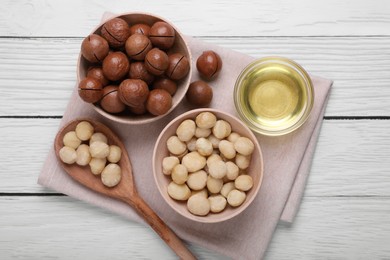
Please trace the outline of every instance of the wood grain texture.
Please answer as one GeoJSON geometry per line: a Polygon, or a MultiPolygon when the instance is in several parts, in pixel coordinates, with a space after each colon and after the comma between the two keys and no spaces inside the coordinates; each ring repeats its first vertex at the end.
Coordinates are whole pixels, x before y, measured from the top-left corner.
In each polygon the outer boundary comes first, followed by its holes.
{"type": "MultiPolygon", "coordinates": [[[[68,197],[0,197],[0,210],[3,216],[0,218],[2,259],[29,259],[33,258],[48,259],[73,259],[74,257],[86,259],[177,259],[149,228],[129,221],[123,218],[87,204],[68,197]],[[25,212],[29,212],[29,217],[25,218],[25,212]]],[[[390,198],[353,198],[348,197],[314,198],[305,197],[299,214],[292,227],[280,224],[277,229],[266,255],[265,259],[386,259],[390,254],[388,243],[390,236],[390,222],[389,218],[390,198]]],[[[227,259],[221,256],[191,244],[191,249],[196,251],[199,259],[227,259]]]]}
{"type": "MultiPolygon", "coordinates": [[[[390,120],[361,120],[357,121],[345,120],[329,121],[325,120],[323,125],[313,162],[308,184],[304,196],[313,197],[344,196],[390,196],[390,161],[387,156],[390,152],[390,120]]],[[[0,191],[13,193],[28,192],[52,192],[37,185],[36,181],[45,159],[55,137],[60,120],[56,119],[0,119],[0,136],[4,136],[0,141],[0,154],[8,156],[1,158],[0,177],[7,178],[7,182],[0,182],[0,191]]]]}
{"type": "MultiPolygon", "coordinates": [[[[150,229],[98,208],[65,196],[44,196],[52,192],[36,184],[37,178],[57,130],[60,119],[33,117],[38,116],[61,116],[76,82],[76,64],[81,41],[99,22],[103,12],[145,11],[160,15],[173,22],[184,34],[199,37],[203,40],[258,57],[269,55],[287,56],[301,63],[309,72],[335,80],[326,114],[330,117],[390,116],[390,2],[386,0],[330,0],[326,1],[288,0],[261,2],[254,0],[232,2],[227,0],[207,1],[171,0],[155,3],[131,0],[93,1],[4,0],[0,8],[0,173],[0,249],[2,259],[108,259],[177,259],[150,229]]],[[[325,120],[323,125],[302,205],[295,222],[290,226],[279,225],[265,259],[388,259],[390,255],[388,244],[390,240],[390,159],[390,120],[325,120]]],[[[201,259],[226,259],[221,256],[194,245],[189,246],[201,259]]]]}
{"type": "MultiPolygon", "coordinates": [[[[311,74],[333,79],[334,83],[329,103],[326,112],[326,116],[376,116],[385,115],[390,116],[390,55],[390,37],[277,37],[271,38],[265,37],[245,38],[223,37],[200,38],[205,41],[223,46],[258,58],[271,55],[284,56],[295,60],[304,66],[311,74]]],[[[25,115],[62,115],[72,91],[76,83],[76,64],[82,38],[70,39],[53,39],[49,38],[27,39],[12,39],[0,39],[0,86],[2,93],[0,97],[0,116],[25,115]],[[23,95],[23,105],[19,100],[23,95]]]]}
{"type": "Polygon", "coordinates": [[[62,1],[28,0],[16,1],[8,0],[1,5],[0,30],[0,35],[15,36],[49,36],[85,36],[98,24],[103,13],[107,11],[118,13],[133,11],[140,11],[158,14],[173,22],[185,34],[199,36],[233,35],[238,36],[276,36],[307,35],[311,36],[326,35],[390,35],[387,25],[390,21],[390,13],[389,2],[385,0],[372,1],[368,0],[355,1],[347,0],[310,1],[302,0],[291,1],[285,0],[259,2],[255,0],[231,2],[227,1],[210,1],[206,0],[194,1],[181,1],[173,0],[165,1],[161,4],[152,4],[148,1],[111,1],[97,0],[93,2],[87,2],[75,0],[62,1]]]}

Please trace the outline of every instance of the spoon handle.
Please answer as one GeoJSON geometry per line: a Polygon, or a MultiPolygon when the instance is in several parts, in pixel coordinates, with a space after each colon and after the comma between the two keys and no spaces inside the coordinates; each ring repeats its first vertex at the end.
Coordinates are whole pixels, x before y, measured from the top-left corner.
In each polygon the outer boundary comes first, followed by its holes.
{"type": "Polygon", "coordinates": [[[138,197],[133,197],[129,198],[122,199],[127,203],[135,209],[139,214],[155,231],[178,256],[182,259],[188,260],[197,259],[189,250],[184,244],[182,240],[168,227],[165,223],[147,204],[142,198],[138,197]]]}

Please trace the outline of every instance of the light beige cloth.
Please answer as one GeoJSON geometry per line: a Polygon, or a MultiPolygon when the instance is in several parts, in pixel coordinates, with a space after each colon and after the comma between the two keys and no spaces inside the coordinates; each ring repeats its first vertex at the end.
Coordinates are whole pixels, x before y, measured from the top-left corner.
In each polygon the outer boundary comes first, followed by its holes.
{"type": "MultiPolygon", "coordinates": [[[[312,76],[315,94],[314,107],[308,120],[301,128],[290,134],[279,137],[273,137],[257,136],[264,156],[264,175],[263,182],[258,195],[251,205],[244,212],[230,220],[215,224],[200,224],[184,218],[169,207],[159,193],[153,179],[152,168],[152,153],[155,142],[161,130],[176,116],[193,108],[185,100],[168,116],[152,124],[131,126],[115,123],[102,117],[92,109],[91,105],[85,103],[79,98],[75,88],[61,122],[60,127],[71,120],[80,117],[90,117],[98,120],[112,128],[124,142],[129,154],[133,168],[133,172],[137,188],[144,199],[169,226],[183,239],[236,259],[262,259],[279,220],[291,222],[298,210],[308,175],[332,81],[312,76]]],[[[223,68],[218,78],[209,84],[213,86],[214,95],[211,107],[223,110],[237,116],[233,102],[233,89],[236,78],[243,68],[255,58],[189,37],[185,37],[192,51],[194,69],[196,59],[204,50],[214,50],[219,53],[223,61],[223,68]]],[[[142,222],[141,218],[128,206],[124,203],[107,198],[85,188],[74,181],[63,171],[56,158],[53,147],[49,152],[38,180],[39,184],[81,200],[85,201],[124,216],[131,220],[142,222]]],[[[198,80],[198,74],[195,68],[192,77],[192,81],[198,80]]]]}

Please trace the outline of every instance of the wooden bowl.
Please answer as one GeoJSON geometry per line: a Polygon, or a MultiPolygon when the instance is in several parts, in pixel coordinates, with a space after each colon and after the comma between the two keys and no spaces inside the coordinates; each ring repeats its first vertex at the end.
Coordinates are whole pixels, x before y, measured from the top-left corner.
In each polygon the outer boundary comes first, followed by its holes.
{"type": "Polygon", "coordinates": [[[181,115],[173,120],[163,129],[156,142],[153,153],[153,172],[155,181],[161,195],[170,207],[183,216],[194,221],[206,223],[215,223],[224,221],[238,215],[248,207],[257,195],[261,185],[263,176],[263,159],[261,149],[255,136],[251,130],[237,118],[219,110],[207,108],[202,108],[189,111],[181,115]],[[187,202],[181,202],[173,199],[168,195],[167,190],[168,185],[171,181],[171,177],[163,174],[162,169],[162,162],[164,157],[169,156],[169,153],[167,149],[166,142],[169,137],[175,134],[176,130],[180,123],[186,119],[195,119],[198,114],[207,111],[214,113],[218,119],[222,119],[230,123],[233,131],[252,140],[255,146],[250,165],[246,171],[253,179],[253,188],[246,192],[246,199],[243,204],[235,208],[228,205],[226,207],[221,213],[210,213],[205,216],[197,216],[190,213],[187,208],[187,202]]]}
{"type": "MultiPolygon", "coordinates": [[[[118,114],[111,114],[105,111],[98,105],[91,104],[98,113],[107,118],[116,122],[127,124],[134,124],[132,125],[149,123],[160,119],[170,113],[181,101],[184,97],[188,89],[192,72],[192,58],[189,46],[187,44],[183,36],[173,24],[166,20],[155,15],[144,13],[124,13],[111,18],[119,17],[123,19],[131,25],[138,23],[142,23],[151,25],[158,21],[163,21],[169,24],[174,28],[176,37],[173,47],[169,49],[168,54],[178,52],[184,54],[187,58],[190,64],[190,68],[188,74],[182,79],[177,81],[177,90],[172,99],[172,106],[168,112],[159,116],[155,116],[148,113],[143,115],[133,115],[129,112],[125,112],[118,114]]],[[[78,83],[86,77],[87,70],[92,64],[83,57],[80,52],[77,67],[77,77],[78,83]]],[[[102,22],[92,33],[100,34],[104,22],[102,22]]]]}

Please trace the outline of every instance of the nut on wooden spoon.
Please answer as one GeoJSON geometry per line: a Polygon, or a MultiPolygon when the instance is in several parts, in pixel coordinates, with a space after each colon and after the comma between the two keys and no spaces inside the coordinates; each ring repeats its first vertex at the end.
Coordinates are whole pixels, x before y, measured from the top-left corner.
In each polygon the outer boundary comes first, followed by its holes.
{"type": "Polygon", "coordinates": [[[146,203],[137,192],[133,178],[131,163],[128,154],[124,145],[118,136],[109,128],[103,124],[91,119],[82,118],[70,122],[60,130],[56,136],[54,144],[55,151],[57,158],[65,171],[75,180],[85,186],[97,192],[113,198],[118,199],[128,204],[135,209],[138,213],[155,231],[167,244],[181,259],[197,259],[188,249],[181,240],[146,203]],[[77,125],[82,121],[87,121],[92,124],[96,132],[100,132],[107,136],[109,145],[116,145],[120,147],[122,151],[122,155],[118,164],[122,170],[122,178],[118,185],[110,188],[103,185],[100,176],[93,175],[88,166],[82,167],[76,164],[67,164],[62,162],[59,156],[59,151],[63,146],[63,138],[66,133],[70,131],[74,131],[77,125]]]}

